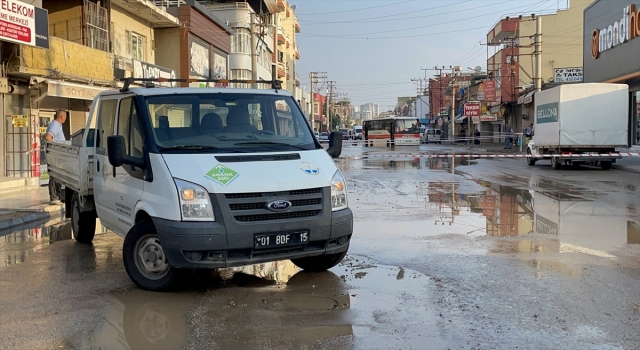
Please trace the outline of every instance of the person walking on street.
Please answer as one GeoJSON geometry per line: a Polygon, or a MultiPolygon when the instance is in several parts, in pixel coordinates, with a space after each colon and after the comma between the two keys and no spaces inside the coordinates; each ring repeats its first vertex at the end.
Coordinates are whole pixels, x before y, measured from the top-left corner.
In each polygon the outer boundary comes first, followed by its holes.
{"type": "Polygon", "coordinates": [[[511,146],[513,131],[513,130],[510,125],[506,125],[505,128],[505,145],[504,149],[509,149],[513,148],[511,146]]]}
{"type": "MultiPolygon", "coordinates": [[[[46,132],[45,139],[46,141],[61,142],[66,140],[63,129],[63,125],[67,118],[67,114],[65,110],[57,110],[53,120],[48,126],[46,132]]],[[[49,193],[51,204],[59,204],[60,202],[59,194],[61,191],[61,185],[56,182],[54,178],[50,176],[49,179],[49,193]]]]}

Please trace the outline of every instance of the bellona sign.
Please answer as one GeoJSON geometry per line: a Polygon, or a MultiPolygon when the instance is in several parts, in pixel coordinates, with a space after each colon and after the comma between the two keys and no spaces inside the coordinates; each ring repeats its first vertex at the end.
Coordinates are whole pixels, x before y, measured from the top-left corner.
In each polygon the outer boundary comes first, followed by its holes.
{"type": "Polygon", "coordinates": [[[640,36],[640,9],[636,10],[636,6],[632,4],[623,8],[623,14],[621,19],[601,29],[595,29],[592,34],[591,50],[592,58],[597,59],[601,53],[623,44],[630,40],[640,36]]]}

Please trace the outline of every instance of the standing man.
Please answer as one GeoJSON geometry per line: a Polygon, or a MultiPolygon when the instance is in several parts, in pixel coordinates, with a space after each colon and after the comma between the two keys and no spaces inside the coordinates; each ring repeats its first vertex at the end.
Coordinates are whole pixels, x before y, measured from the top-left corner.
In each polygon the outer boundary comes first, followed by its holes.
{"type": "MultiPolygon", "coordinates": [[[[65,110],[58,109],[54,117],[54,120],[48,125],[45,137],[45,140],[50,142],[51,141],[57,142],[66,141],[62,125],[64,124],[67,118],[67,114],[65,110]]],[[[49,192],[51,204],[55,204],[60,203],[60,199],[57,194],[61,191],[61,185],[58,183],[50,176],[49,179],[49,192]]]]}
{"type": "Polygon", "coordinates": [[[505,145],[504,149],[511,149],[512,138],[513,134],[513,130],[510,125],[507,124],[505,128],[505,134],[504,132],[505,138],[505,145]]]}

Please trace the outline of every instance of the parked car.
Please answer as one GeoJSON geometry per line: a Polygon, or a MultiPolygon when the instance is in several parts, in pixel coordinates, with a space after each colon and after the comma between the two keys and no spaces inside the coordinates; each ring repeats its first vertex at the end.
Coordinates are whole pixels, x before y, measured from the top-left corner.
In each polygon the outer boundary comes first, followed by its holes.
{"type": "Polygon", "coordinates": [[[321,134],[320,132],[319,139],[321,141],[327,141],[329,140],[329,136],[327,132],[322,132],[321,134]]]}

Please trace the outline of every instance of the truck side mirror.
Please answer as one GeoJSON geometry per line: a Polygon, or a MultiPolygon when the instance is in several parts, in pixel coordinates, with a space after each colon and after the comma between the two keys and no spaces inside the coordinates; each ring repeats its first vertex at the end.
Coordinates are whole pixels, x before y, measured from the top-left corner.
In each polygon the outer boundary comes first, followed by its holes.
{"type": "Polygon", "coordinates": [[[145,165],[144,159],[140,158],[132,157],[126,154],[125,149],[125,141],[123,136],[119,135],[115,135],[113,136],[108,136],[107,139],[108,157],[109,161],[112,165],[116,167],[120,167],[124,165],[129,165],[137,167],[143,169],[145,165]]]}
{"type": "Polygon", "coordinates": [[[332,131],[329,137],[329,146],[327,150],[328,154],[333,158],[337,158],[341,155],[342,147],[342,133],[338,131],[332,131]]]}

